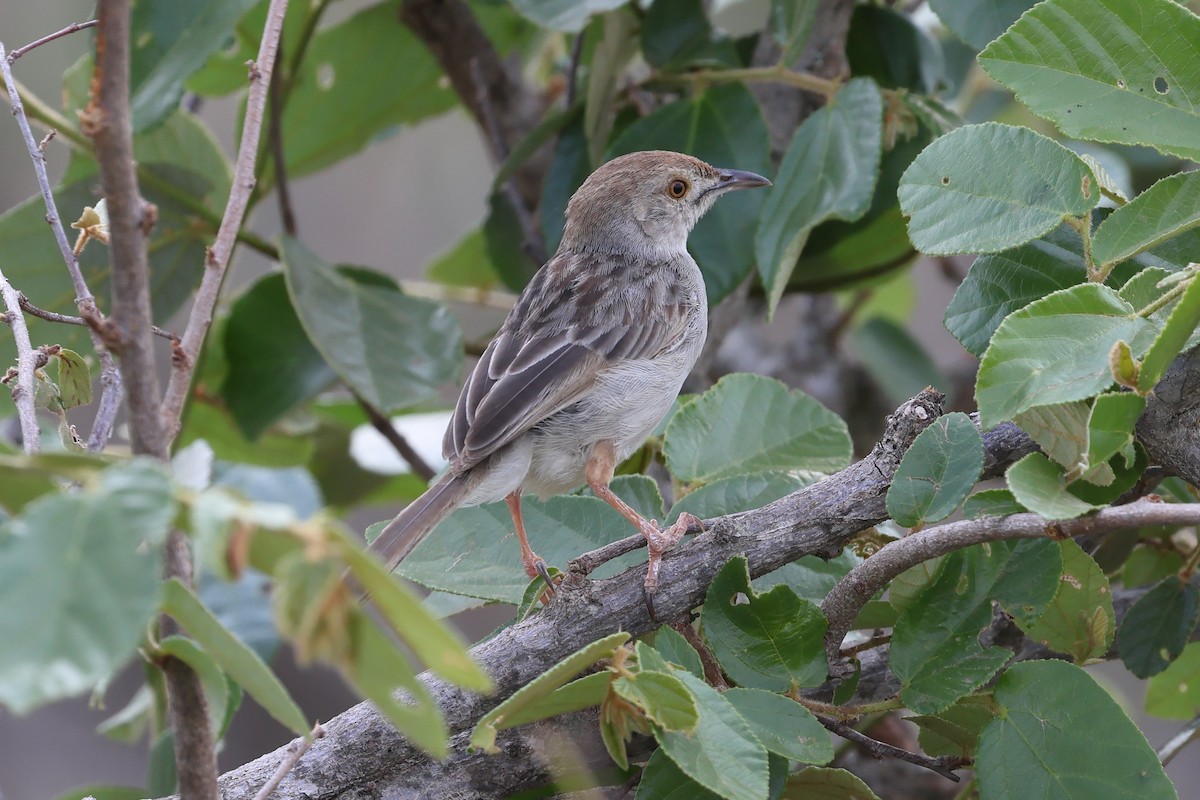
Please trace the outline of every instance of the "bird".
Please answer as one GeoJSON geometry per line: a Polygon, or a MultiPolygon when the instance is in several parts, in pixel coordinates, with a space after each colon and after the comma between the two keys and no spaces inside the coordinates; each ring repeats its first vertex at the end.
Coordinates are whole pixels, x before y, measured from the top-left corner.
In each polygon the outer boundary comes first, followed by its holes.
{"type": "Polygon", "coordinates": [[[545,562],[529,547],[521,512],[521,494],[534,494],[543,499],[587,485],[594,495],[610,505],[646,537],[650,556],[643,590],[652,616],[661,556],[689,530],[701,530],[700,521],[687,513],[666,529],[640,515],[609,488],[616,466],[638,449],[669,412],[707,337],[707,300],[703,275],[687,248],[688,233],[720,196],[730,191],[772,185],[767,178],[752,172],[714,167],[688,154],[656,150],[630,153],[605,162],[586,179],[567,202],[562,240],[555,254],[533,275],[465,382],[443,440],[443,453],[449,464],[447,471],[384,527],[369,547],[391,570],[456,508],[505,500],[511,514],[525,572],[532,579],[539,575],[553,588],[545,562]]]}

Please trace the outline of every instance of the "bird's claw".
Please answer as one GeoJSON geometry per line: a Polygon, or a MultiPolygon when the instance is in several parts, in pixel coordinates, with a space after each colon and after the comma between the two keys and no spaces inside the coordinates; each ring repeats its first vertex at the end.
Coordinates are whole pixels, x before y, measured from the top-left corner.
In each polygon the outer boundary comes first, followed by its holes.
{"type": "Polygon", "coordinates": [[[544,560],[539,558],[534,564],[533,568],[536,575],[541,577],[548,587],[548,594],[553,595],[555,591],[556,587],[555,583],[544,560]]]}
{"type": "Polygon", "coordinates": [[[643,596],[651,621],[661,622],[654,606],[654,597],[657,590],[659,570],[663,553],[676,545],[688,531],[703,530],[702,521],[693,515],[685,512],[669,527],[662,529],[653,522],[653,529],[644,528],[643,532],[647,539],[649,558],[646,577],[643,588],[643,596]]]}

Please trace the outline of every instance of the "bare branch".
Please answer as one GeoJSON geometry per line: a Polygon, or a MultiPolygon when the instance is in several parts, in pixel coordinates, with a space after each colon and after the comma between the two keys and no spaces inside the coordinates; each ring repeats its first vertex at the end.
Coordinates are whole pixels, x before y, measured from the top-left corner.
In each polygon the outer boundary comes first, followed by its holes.
{"type": "Polygon", "coordinates": [[[915,565],[969,546],[986,542],[1025,538],[1064,538],[1160,525],[1200,525],[1200,504],[1171,504],[1144,500],[1126,505],[1106,508],[1079,519],[1054,522],[1032,513],[1017,514],[1002,518],[988,517],[951,523],[928,529],[891,542],[853,569],[838,582],[822,602],[822,612],[830,622],[825,639],[832,667],[838,659],[840,646],[859,612],[869,599],[895,577],[915,565]]]}
{"type": "Polygon", "coordinates": [[[202,280],[176,355],[161,408],[161,421],[170,439],[178,432],[183,408],[200,351],[212,322],[213,314],[223,280],[255,183],[255,166],[265,107],[288,0],[271,0],[257,58],[249,68],[249,86],[242,132],[230,195],[213,246],[209,249],[202,280]]]}
{"type": "Polygon", "coordinates": [[[1193,719],[1164,745],[1158,752],[1159,759],[1164,766],[1168,765],[1186,746],[1200,738],[1200,715],[1193,719]]]}
{"type": "Polygon", "coordinates": [[[253,800],[268,800],[281,781],[295,766],[313,742],[325,736],[325,730],[318,722],[308,736],[298,738],[292,741],[286,748],[286,754],[276,771],[267,781],[255,796],[253,800]]]}
{"type": "Polygon", "coordinates": [[[415,474],[419,475],[424,480],[429,481],[438,473],[428,464],[395,427],[389,418],[372,405],[355,391],[354,396],[356,401],[366,414],[371,424],[393,447],[404,461],[408,463],[415,474]]]}
{"type": "Polygon", "coordinates": [[[22,444],[25,453],[32,454],[40,451],[40,436],[36,413],[34,387],[35,355],[21,308],[18,293],[0,270],[0,293],[9,311],[5,318],[12,329],[16,346],[18,363],[16,384],[12,390],[12,397],[17,409],[21,428],[22,444]]]}
{"type": "MultiPolygon", "coordinates": [[[[21,308],[30,315],[50,322],[85,327],[91,327],[88,321],[81,317],[63,314],[43,309],[32,304],[22,292],[19,297],[21,308]]],[[[155,335],[170,341],[178,341],[178,336],[173,333],[152,325],[151,332],[155,335]]]]}
{"type": "Polygon", "coordinates": [[[38,39],[9,53],[6,60],[11,64],[28,52],[40,46],[78,31],[92,27],[97,24],[97,20],[90,20],[82,23],[73,23],[58,31],[38,39]]]}
{"type": "MultiPolygon", "coordinates": [[[[4,56],[4,47],[0,43],[0,67],[13,112],[34,165],[39,186],[47,212],[47,221],[50,225],[71,278],[76,295],[75,303],[82,315],[93,314],[100,318],[93,296],[84,279],[77,258],[69,242],[56,206],[45,165],[44,140],[41,144],[35,140],[11,68],[15,55],[4,56]]],[[[89,329],[91,340],[101,367],[101,400],[87,445],[89,451],[98,452],[103,450],[109,440],[124,393],[122,380],[113,358],[103,340],[95,330],[89,329]]],[[[58,33],[21,48],[26,52],[41,43],[66,34],[58,33]]]]}
{"type": "Polygon", "coordinates": [[[874,739],[859,731],[846,723],[819,714],[814,716],[825,728],[845,739],[861,746],[875,759],[896,758],[932,771],[954,782],[960,782],[960,777],[953,770],[971,764],[971,759],[955,756],[931,757],[911,752],[874,739]]]}

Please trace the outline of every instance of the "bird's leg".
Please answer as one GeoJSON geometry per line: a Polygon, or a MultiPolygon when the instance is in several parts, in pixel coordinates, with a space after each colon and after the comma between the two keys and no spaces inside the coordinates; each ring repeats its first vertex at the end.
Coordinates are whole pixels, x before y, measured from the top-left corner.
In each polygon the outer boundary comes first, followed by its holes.
{"type": "Polygon", "coordinates": [[[660,528],[656,520],[647,520],[615,494],[609,486],[613,477],[616,464],[616,455],[612,441],[604,440],[595,445],[587,463],[587,484],[594,494],[614,508],[646,537],[649,554],[649,560],[644,587],[646,604],[652,618],[658,620],[652,601],[657,587],[662,554],[678,543],[686,532],[702,528],[700,520],[689,513],[681,514],[675,523],[666,528],[660,528]]]}
{"type": "Polygon", "coordinates": [[[523,522],[521,507],[521,493],[519,489],[506,496],[505,501],[512,517],[516,534],[521,548],[523,568],[529,578],[541,576],[551,590],[555,587],[544,560],[535,554],[528,542],[523,522]]]}

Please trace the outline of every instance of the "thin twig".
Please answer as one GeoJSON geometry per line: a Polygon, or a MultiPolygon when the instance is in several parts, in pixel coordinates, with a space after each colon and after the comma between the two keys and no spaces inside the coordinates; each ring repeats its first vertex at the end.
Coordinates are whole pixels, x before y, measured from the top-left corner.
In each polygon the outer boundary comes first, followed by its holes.
{"type": "Polygon", "coordinates": [[[96,25],[98,21],[94,19],[80,23],[74,23],[56,32],[43,37],[15,50],[8,54],[7,60],[10,64],[28,52],[42,45],[76,32],[96,25]]]}
{"type": "Polygon", "coordinates": [[[28,454],[40,452],[40,436],[36,413],[34,386],[35,355],[20,304],[18,293],[0,270],[0,292],[9,311],[6,320],[12,329],[16,346],[18,363],[16,384],[12,390],[12,397],[18,412],[24,452],[28,454]]]}
{"type": "Polygon", "coordinates": [[[838,735],[865,748],[869,755],[877,759],[894,758],[905,761],[932,771],[955,782],[959,782],[961,778],[952,771],[972,763],[969,758],[958,756],[949,756],[931,757],[911,752],[877,740],[862,733],[845,723],[822,715],[815,715],[817,719],[825,728],[838,735]]]}
{"type": "MultiPolygon", "coordinates": [[[[19,296],[21,308],[30,315],[51,322],[86,327],[90,327],[89,322],[81,317],[50,311],[33,305],[22,292],[19,296]]],[[[155,335],[170,341],[178,341],[178,336],[171,332],[152,325],[151,332],[155,335]]]]}
{"type": "MultiPolygon", "coordinates": [[[[0,42],[0,67],[13,112],[34,165],[35,173],[47,212],[47,221],[50,225],[71,279],[76,296],[75,303],[81,314],[100,316],[93,296],[85,280],[58,213],[46,169],[44,150],[35,139],[29,124],[19,90],[11,70],[12,57],[5,57],[3,44],[0,42]]],[[[124,394],[122,378],[113,358],[99,333],[89,326],[89,334],[101,367],[101,398],[87,445],[88,451],[99,452],[104,449],[110,437],[124,394]]]]}
{"type": "Polygon", "coordinates": [[[283,97],[280,95],[283,91],[280,66],[283,59],[283,49],[281,45],[276,54],[275,69],[272,73],[268,95],[270,110],[270,117],[268,127],[268,136],[274,168],[275,189],[279,207],[282,227],[286,234],[294,237],[297,233],[297,226],[291,198],[286,168],[282,126],[282,117],[284,109],[283,97]]]}
{"type": "Polygon", "coordinates": [[[702,70],[673,74],[658,75],[657,79],[666,82],[681,82],[705,84],[712,83],[745,82],[771,82],[783,84],[824,96],[827,100],[832,98],[842,86],[841,81],[824,78],[812,74],[790,70],[784,64],[776,66],[702,70]]]}
{"type": "Polygon", "coordinates": [[[890,542],[843,577],[828,594],[822,604],[822,611],[829,622],[826,638],[826,647],[832,667],[838,659],[841,644],[859,612],[875,593],[898,575],[915,565],[962,548],[986,542],[1025,538],[1065,538],[1149,526],[1172,525],[1194,525],[1200,523],[1200,504],[1173,504],[1143,500],[1130,504],[1102,509],[1086,517],[1058,522],[1048,521],[1035,513],[1021,513],[1002,518],[988,517],[945,524],[890,542]]]}
{"type": "Polygon", "coordinates": [[[325,737],[325,731],[321,724],[317,723],[309,735],[295,739],[287,746],[284,757],[276,770],[264,784],[255,796],[253,800],[267,800],[282,780],[295,766],[314,741],[325,737]]]}
{"type": "Polygon", "coordinates": [[[1170,763],[1188,744],[1200,739],[1200,715],[1193,719],[1160,749],[1157,754],[1164,767],[1170,763]]]}
{"type": "Polygon", "coordinates": [[[585,37],[582,31],[575,38],[572,48],[569,65],[566,74],[566,85],[564,101],[564,108],[571,108],[574,104],[577,93],[577,79],[583,51],[585,37]]]}
{"type": "Polygon", "coordinates": [[[169,438],[178,432],[183,408],[200,351],[212,322],[214,310],[221,287],[254,186],[255,166],[265,107],[288,0],[271,0],[256,62],[249,68],[249,85],[242,132],[230,195],[213,245],[208,251],[203,277],[175,358],[160,413],[169,438]]]}
{"type": "MultiPolygon", "coordinates": [[[[486,82],[482,74],[478,59],[473,59],[470,63],[470,74],[476,89],[476,99],[484,122],[483,126],[491,146],[493,157],[497,164],[502,164],[511,149],[505,140],[500,120],[492,105],[486,82]]],[[[528,257],[539,266],[547,260],[547,254],[535,220],[531,211],[525,204],[514,182],[510,179],[506,181],[502,189],[516,215],[523,234],[523,249],[528,257]]]]}
{"type": "Polygon", "coordinates": [[[437,473],[416,451],[400,432],[394,427],[389,418],[358,394],[354,393],[355,399],[366,414],[371,424],[394,448],[398,453],[411,467],[414,473],[427,481],[431,480],[437,473]]]}
{"type": "Polygon", "coordinates": [[[719,689],[728,689],[729,685],[713,653],[704,641],[696,632],[690,620],[691,614],[679,623],[669,626],[682,636],[696,651],[700,658],[704,673],[705,680],[710,684],[719,689]]]}

